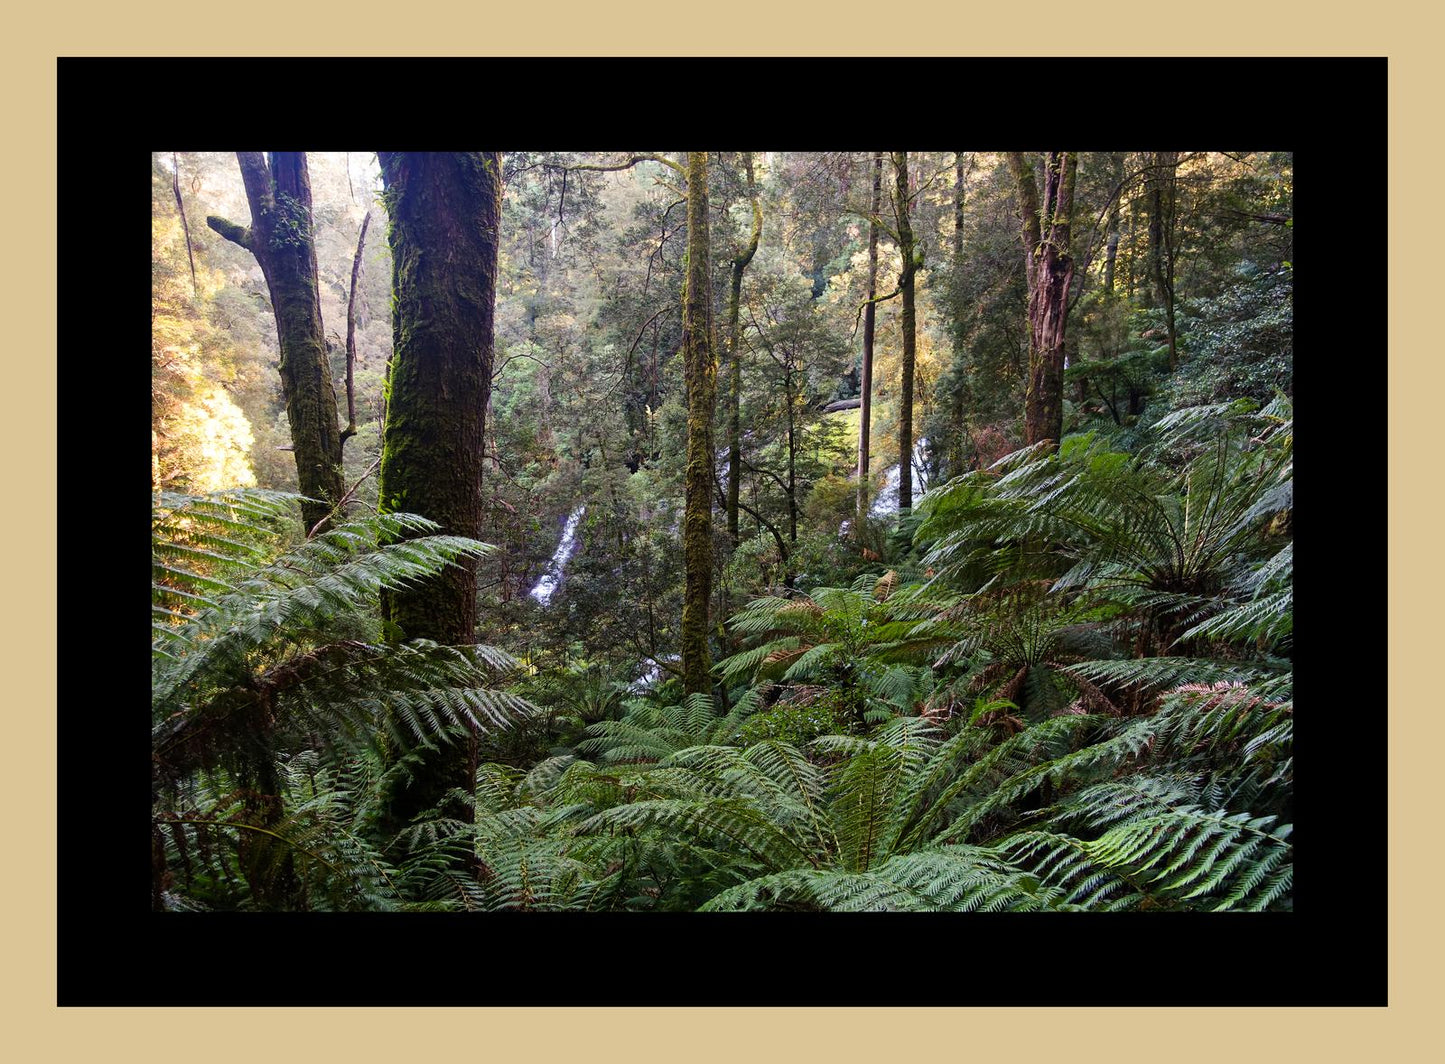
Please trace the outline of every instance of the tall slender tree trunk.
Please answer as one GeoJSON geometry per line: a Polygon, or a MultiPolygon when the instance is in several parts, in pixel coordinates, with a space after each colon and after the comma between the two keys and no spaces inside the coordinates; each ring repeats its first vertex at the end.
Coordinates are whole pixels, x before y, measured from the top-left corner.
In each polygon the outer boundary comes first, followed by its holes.
{"type": "Polygon", "coordinates": [[[1154,152],[1150,170],[1148,196],[1149,224],[1149,261],[1155,301],[1165,312],[1170,371],[1178,366],[1174,289],[1174,273],[1175,261],[1173,238],[1177,191],[1178,152],[1154,152]]]}
{"type": "Polygon", "coordinates": [[[356,322],[356,300],[361,272],[366,235],[371,215],[369,209],[364,215],[358,238],[351,276],[347,312],[346,357],[346,383],[347,425],[340,435],[340,443],[343,448],[347,439],[356,434],[357,428],[355,409],[354,373],[356,357],[355,332],[356,322]]]}
{"type": "Polygon", "coordinates": [[[922,262],[922,247],[916,244],[910,218],[910,196],[907,152],[894,152],[893,157],[895,168],[895,206],[902,263],[899,286],[902,298],[901,322],[902,336],[902,361],[899,424],[899,508],[902,512],[912,509],[913,399],[916,358],[916,326],[915,275],[922,262]]]}
{"type": "Polygon", "coordinates": [[[680,639],[685,693],[705,693],[710,689],[709,610],[712,568],[712,483],[714,475],[713,421],[716,402],[716,364],[712,345],[713,327],[710,283],[710,254],[706,152],[687,153],[687,258],[684,309],[683,351],[688,409],[686,484],[683,527],[685,583],[680,639]]]}
{"type": "Polygon", "coordinates": [[[882,172],[883,155],[879,151],[873,157],[873,176],[870,212],[867,302],[864,311],[863,346],[861,373],[861,395],[859,437],[857,512],[855,530],[860,537],[869,508],[870,468],[871,395],[876,315],[876,293],[879,229],[877,220],[881,206],[882,172]]]}
{"type": "Polygon", "coordinates": [[[192,246],[187,217],[185,211],[180,187],[178,153],[173,151],[173,192],[182,227],[187,250],[189,267],[193,285],[193,296],[198,298],[198,285],[192,246]]]}
{"type": "MultiPolygon", "coordinates": [[[[1113,297],[1115,290],[1115,271],[1120,235],[1119,217],[1123,192],[1121,187],[1108,208],[1106,251],[1104,275],[1104,290],[1109,297],[1113,297]]],[[[1124,152],[1111,153],[1112,176],[1117,186],[1122,184],[1124,176],[1124,152]]]]}
{"type": "Polygon", "coordinates": [[[953,304],[953,359],[954,373],[953,390],[950,399],[950,418],[951,438],[948,444],[948,476],[955,477],[964,473],[966,418],[965,405],[967,382],[964,366],[965,356],[963,323],[965,312],[961,281],[964,264],[964,249],[963,236],[966,177],[962,152],[955,152],[953,265],[955,298],[953,304]]]}
{"type": "Polygon", "coordinates": [[[272,152],[269,165],[263,152],[237,152],[251,214],[249,229],[213,215],[207,218],[208,225],[225,238],[250,251],[260,265],[269,290],[278,332],[281,377],[301,493],[314,501],[302,505],[303,522],[308,531],[321,526],[344,493],[338,413],[320,310],[309,176],[305,152],[272,152]]]}
{"type": "Polygon", "coordinates": [[[752,209],[752,227],[749,242],[731,261],[731,284],[728,317],[728,357],[729,361],[728,418],[729,463],[727,494],[727,518],[729,535],[734,546],[739,543],[739,493],[741,474],[740,396],[742,387],[740,339],[740,299],[743,274],[758,249],[762,227],[762,213],[758,198],[751,152],[743,152],[743,157],[752,209]]]}
{"type": "Polygon", "coordinates": [[[793,376],[791,372],[785,375],[785,395],[787,406],[787,432],[788,470],[787,491],[789,514],[789,541],[796,545],[798,537],[798,520],[796,462],[797,447],[796,428],[796,419],[798,396],[793,376]]]}
{"type": "MultiPolygon", "coordinates": [[[[391,397],[383,440],[379,498],[384,511],[418,513],[440,523],[443,533],[477,538],[481,533],[485,415],[490,395],[493,358],[493,323],[501,197],[501,157],[499,152],[380,152],[393,258],[394,350],[388,382],[391,397]]],[[[476,559],[453,565],[421,586],[384,595],[383,612],[404,639],[426,639],[451,646],[474,643],[476,624],[476,559]]],[[[395,831],[421,811],[441,805],[450,816],[470,821],[471,803],[443,802],[449,789],[473,790],[475,736],[437,751],[426,751],[409,784],[399,782],[385,800],[387,825],[395,831]]]]}
{"type": "Polygon", "coordinates": [[[1126,250],[1126,298],[1132,301],[1135,297],[1137,285],[1137,265],[1136,260],[1139,220],[1139,198],[1131,196],[1127,237],[1125,242],[1126,250]]]}
{"type": "Polygon", "coordinates": [[[1032,161],[1013,151],[1006,156],[1018,189],[1022,219],[1021,237],[1024,249],[1029,292],[1030,355],[1025,407],[1025,445],[1050,440],[1056,449],[1062,433],[1063,377],[1068,297],[1074,266],[1071,250],[1071,226],[1077,152],[1045,152],[1042,206],[1032,161]]]}

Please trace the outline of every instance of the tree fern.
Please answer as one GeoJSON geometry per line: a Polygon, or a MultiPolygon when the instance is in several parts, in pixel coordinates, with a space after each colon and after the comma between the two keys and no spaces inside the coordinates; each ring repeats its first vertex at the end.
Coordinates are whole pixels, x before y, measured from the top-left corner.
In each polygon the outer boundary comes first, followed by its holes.
{"type": "MultiPolygon", "coordinates": [[[[367,838],[372,808],[344,783],[386,733],[394,745],[446,743],[459,736],[504,728],[533,711],[529,704],[497,686],[516,664],[504,652],[485,646],[444,647],[421,641],[398,646],[383,643],[373,608],[379,591],[413,584],[461,558],[486,554],[485,545],[457,537],[429,535],[437,526],[412,514],[364,517],[287,547],[289,512],[296,497],[271,492],[237,491],[202,497],[161,495],[153,511],[152,782],[157,822],[181,828],[157,854],[155,895],[162,900],[175,866],[201,845],[194,831],[205,831],[220,862],[228,852],[240,862],[248,890],[231,894],[231,904],[273,906],[296,903],[319,907],[391,907],[403,901],[378,842],[367,838]],[[208,799],[194,785],[201,777],[217,781],[208,799]]],[[[368,787],[381,781],[374,770],[365,777],[368,787]]],[[[403,756],[393,771],[408,770],[403,756]]]]}

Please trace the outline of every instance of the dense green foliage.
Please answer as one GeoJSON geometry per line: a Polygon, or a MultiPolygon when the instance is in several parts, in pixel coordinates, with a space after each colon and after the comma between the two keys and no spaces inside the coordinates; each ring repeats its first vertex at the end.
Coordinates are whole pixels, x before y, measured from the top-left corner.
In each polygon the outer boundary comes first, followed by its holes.
{"type": "MultiPolygon", "coordinates": [[[[205,153],[158,154],[153,164],[153,906],[158,909],[619,910],[1282,910],[1292,908],[1292,161],[1288,153],[1079,153],[1060,440],[1022,447],[1030,350],[1029,297],[1015,180],[997,153],[907,153],[908,172],[884,180],[916,239],[912,411],[904,415],[899,301],[878,302],[868,517],[857,520],[858,324],[866,287],[872,153],[708,153],[709,264],[693,273],[718,322],[707,691],[685,695],[681,668],[687,440],[699,437],[683,376],[687,192],[663,157],[541,152],[504,154],[492,376],[482,449],[482,540],[441,534],[434,514],[385,513],[375,485],[386,405],[385,370],[391,351],[388,242],[368,237],[357,293],[356,434],[342,452],[347,493],[330,528],[301,528],[275,363],[275,327],[255,263],[194,221],[211,211],[245,219],[234,159],[205,153]],[[379,607],[386,592],[421,593],[462,563],[477,569],[475,633],[455,647],[404,638],[379,607]],[[403,825],[387,820],[388,795],[440,749],[468,749],[475,778],[403,825]],[[728,535],[728,382],[739,381],[738,539],[728,535]],[[912,418],[913,508],[897,511],[899,417],[912,418]],[[176,213],[174,184],[185,192],[191,249],[176,213]],[[737,276],[737,343],[725,323],[737,276]],[[732,267],[760,231],[744,273],[732,267]]],[[[385,215],[370,155],[310,155],[322,316],[329,336],[346,317],[357,232],[367,209],[385,215]]],[[[879,295],[901,283],[896,203],[880,212],[879,295]]],[[[345,381],[345,346],[336,335],[331,377],[345,381]]]]}
{"type": "MultiPolygon", "coordinates": [[[[487,547],[459,537],[433,535],[435,524],[416,515],[394,514],[354,520],[280,551],[278,542],[297,497],[251,489],[198,497],[162,494],[153,513],[152,795],[154,804],[156,861],[181,869],[181,881],[160,900],[174,907],[389,907],[405,901],[404,878],[368,839],[367,820],[381,780],[380,749],[419,749],[513,724],[533,710],[525,700],[495,685],[517,667],[509,654],[481,645],[449,647],[422,640],[396,645],[385,644],[375,609],[379,591],[407,587],[487,547]]],[[[402,756],[388,772],[407,773],[409,760],[402,756]]]]}

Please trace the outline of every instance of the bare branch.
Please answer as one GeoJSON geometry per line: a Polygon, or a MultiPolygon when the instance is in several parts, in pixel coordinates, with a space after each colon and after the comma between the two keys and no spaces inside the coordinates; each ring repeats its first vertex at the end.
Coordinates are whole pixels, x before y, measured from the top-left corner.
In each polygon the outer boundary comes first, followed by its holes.
{"type": "Polygon", "coordinates": [[[895,242],[900,242],[900,237],[894,228],[888,225],[879,212],[865,210],[844,206],[842,213],[846,215],[850,215],[858,217],[876,226],[895,242]]]}
{"type": "Polygon", "coordinates": [[[675,310],[680,309],[675,305],[669,304],[650,317],[643,325],[629,349],[627,357],[629,362],[647,328],[651,325],[661,316],[671,310],[675,310]]]}
{"type": "Polygon", "coordinates": [[[554,371],[554,367],[549,363],[527,352],[518,352],[509,355],[502,363],[493,370],[492,377],[494,381],[498,378],[505,368],[512,361],[518,358],[525,358],[535,362],[550,371],[554,371]]]}
{"type": "MultiPolygon", "coordinates": [[[[1082,269],[1076,272],[1080,282],[1078,289],[1067,307],[1071,311],[1082,294],[1083,288],[1083,279],[1088,273],[1097,250],[1097,240],[1100,226],[1117,199],[1131,183],[1155,169],[1155,165],[1151,162],[1127,175],[1119,181],[1102,207],[1092,227],[1082,260],[1082,269]]],[[[1202,158],[1205,153],[1196,153],[1180,158],[1175,165],[1176,171],[1179,165],[1202,158]]]]}
{"type": "MultiPolygon", "coordinates": [[[[748,504],[739,499],[738,504],[739,508],[751,516],[771,533],[780,552],[780,559],[786,569],[789,559],[789,554],[786,541],[774,524],[769,521],[748,504]]],[[[713,482],[715,490],[722,505],[726,506],[727,500],[720,484],[714,472],[713,482]]]]}
{"type": "Polygon", "coordinates": [[[314,536],[320,528],[329,523],[353,497],[363,482],[376,472],[380,465],[382,460],[379,455],[363,474],[339,500],[329,513],[314,525],[307,534],[308,538],[314,536]]]}
{"type": "Polygon", "coordinates": [[[198,296],[198,287],[191,242],[187,220],[182,200],[179,178],[179,172],[178,153],[173,152],[173,190],[186,244],[191,275],[193,283],[193,295],[198,296]]]}
{"type": "Polygon", "coordinates": [[[753,465],[744,458],[740,458],[741,464],[753,472],[763,474],[772,478],[786,495],[792,494],[781,475],[771,470],[753,465]]]}
{"type": "Polygon", "coordinates": [[[929,190],[939,177],[954,170],[956,163],[956,158],[936,171],[926,181],[921,182],[917,190],[910,194],[909,199],[911,203],[921,198],[924,193],[929,190]]]}
{"type": "Polygon", "coordinates": [[[354,389],[355,339],[355,303],[367,229],[369,225],[370,215],[369,209],[363,218],[353,263],[347,313],[346,358],[346,388],[348,424],[339,437],[342,449],[347,439],[356,434],[357,428],[356,423],[354,389]]]}
{"type": "Polygon", "coordinates": [[[657,162],[670,168],[680,176],[685,177],[686,172],[683,166],[675,161],[656,154],[637,154],[630,157],[627,161],[616,164],[579,164],[567,167],[552,167],[569,171],[614,172],[629,169],[641,162],[648,161],[657,162]]]}
{"type": "Polygon", "coordinates": [[[560,228],[563,223],[564,215],[564,210],[568,171],[565,168],[562,172],[562,183],[560,191],[558,214],[554,229],[560,228]]]}
{"type": "Polygon", "coordinates": [[[892,292],[884,296],[867,299],[860,303],[855,314],[855,321],[849,337],[850,342],[856,334],[863,310],[869,305],[883,302],[899,296],[902,291],[901,285],[892,292]]]}

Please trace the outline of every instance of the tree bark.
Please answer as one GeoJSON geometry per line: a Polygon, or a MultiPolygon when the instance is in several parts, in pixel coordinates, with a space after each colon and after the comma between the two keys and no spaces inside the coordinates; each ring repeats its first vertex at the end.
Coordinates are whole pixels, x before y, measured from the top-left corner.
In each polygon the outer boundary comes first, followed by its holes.
{"type": "Polygon", "coordinates": [[[956,477],[964,472],[965,457],[966,411],[965,407],[966,389],[964,335],[964,305],[962,279],[964,264],[964,248],[963,237],[966,179],[962,152],[955,152],[953,265],[955,298],[953,306],[954,325],[953,332],[953,361],[955,376],[950,403],[952,437],[948,442],[948,477],[956,477]]]}
{"type": "MultiPolygon", "coordinates": [[[[1104,289],[1108,296],[1113,297],[1115,290],[1115,269],[1120,238],[1119,218],[1122,198],[1122,187],[1117,195],[1112,201],[1108,209],[1106,253],[1104,276],[1104,289]]],[[[1124,179],[1124,153],[1117,152],[1110,155],[1115,185],[1121,187],[1124,179]]]]}
{"type": "Polygon", "coordinates": [[[207,225],[224,237],[252,252],[260,265],[269,290],[278,331],[281,376],[301,493],[315,501],[302,504],[303,523],[308,530],[321,529],[344,492],[338,414],[320,311],[309,177],[305,152],[272,152],[269,166],[262,152],[237,152],[251,213],[250,229],[211,215],[207,225]]]}
{"type": "MultiPolygon", "coordinates": [[[[415,512],[438,522],[443,533],[478,538],[481,533],[485,417],[492,381],[494,308],[501,198],[501,155],[497,152],[380,152],[393,260],[394,344],[380,478],[380,503],[384,512],[415,512]]],[[[383,612],[404,639],[426,639],[449,645],[474,643],[476,623],[476,559],[454,565],[416,588],[385,594],[383,612]]],[[[475,738],[427,753],[413,770],[411,784],[400,783],[386,796],[384,820],[395,831],[420,812],[441,805],[448,815],[470,821],[471,804],[443,802],[448,789],[460,787],[471,794],[475,757],[475,738]]]]}
{"type": "Polygon", "coordinates": [[[178,153],[173,152],[173,192],[182,226],[188,257],[189,268],[193,284],[193,296],[198,297],[198,284],[188,223],[183,203],[179,179],[179,172],[178,153]]]}
{"type": "Polygon", "coordinates": [[[352,269],[347,311],[346,362],[347,427],[340,434],[341,445],[357,431],[355,412],[354,383],[354,370],[356,353],[355,342],[355,304],[366,236],[371,214],[369,209],[364,216],[360,231],[352,269]]]}
{"type": "Polygon", "coordinates": [[[785,397],[787,408],[787,432],[788,466],[787,493],[789,514],[789,539],[794,545],[798,542],[798,520],[796,462],[797,447],[796,428],[796,418],[798,399],[796,387],[792,373],[787,371],[784,379],[785,397]]]}
{"type": "Polygon", "coordinates": [[[1154,152],[1150,170],[1148,202],[1149,218],[1149,261],[1155,301],[1165,312],[1170,371],[1176,369],[1178,364],[1174,290],[1175,258],[1173,240],[1176,207],[1178,152],[1154,152]]]}
{"type": "Polygon", "coordinates": [[[1071,226],[1077,152],[1045,152],[1042,206],[1032,163],[1022,153],[1010,152],[1006,155],[1017,186],[1022,217],[1021,230],[1029,292],[1030,355],[1025,406],[1025,444],[1030,445],[1049,440],[1056,450],[1062,433],[1063,376],[1068,298],[1074,264],[1071,252],[1071,226]]]}
{"type": "Polygon", "coordinates": [[[752,209],[752,227],[749,242],[732,260],[728,329],[729,386],[728,398],[729,469],[727,495],[727,518],[729,535],[734,546],[739,543],[739,493],[741,473],[740,395],[742,386],[740,340],[740,299],[743,274],[758,250],[762,226],[762,213],[757,193],[751,152],[744,152],[743,157],[752,209]]]}
{"type": "Polygon", "coordinates": [[[899,513],[912,509],[913,400],[916,354],[915,275],[922,262],[922,247],[916,244],[910,218],[910,197],[907,152],[895,152],[893,156],[895,171],[895,206],[902,263],[899,286],[902,297],[901,323],[902,335],[902,361],[899,424],[899,513]]]}
{"type": "Polygon", "coordinates": [[[857,513],[855,523],[855,532],[860,538],[869,507],[870,468],[871,395],[876,313],[876,292],[879,229],[877,220],[881,205],[882,171],[883,153],[877,152],[873,160],[873,176],[869,231],[869,257],[867,302],[864,309],[863,350],[861,367],[857,513]]]}
{"type": "Polygon", "coordinates": [[[708,218],[707,152],[687,153],[687,259],[684,310],[683,350],[688,406],[688,423],[685,504],[683,525],[685,585],[680,638],[685,693],[706,693],[711,687],[708,617],[712,569],[712,482],[714,475],[713,421],[716,402],[716,364],[711,342],[713,333],[708,218]]]}
{"type": "Polygon", "coordinates": [[[1136,257],[1139,216],[1139,197],[1131,197],[1130,202],[1128,232],[1125,242],[1126,250],[1126,298],[1132,302],[1135,297],[1137,282],[1137,266],[1136,257]]]}

